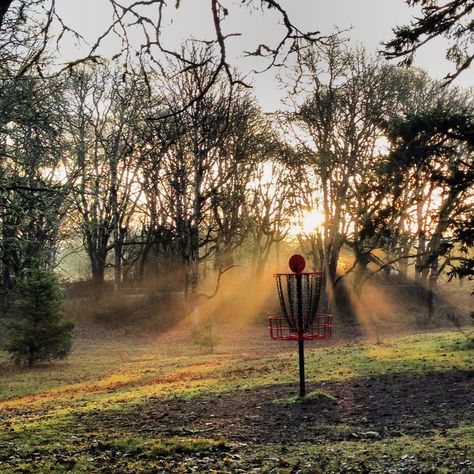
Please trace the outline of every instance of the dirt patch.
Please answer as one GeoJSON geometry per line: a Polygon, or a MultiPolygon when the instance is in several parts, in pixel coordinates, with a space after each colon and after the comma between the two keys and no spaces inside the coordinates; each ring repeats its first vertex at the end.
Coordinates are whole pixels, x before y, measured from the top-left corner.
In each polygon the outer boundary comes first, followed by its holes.
{"type": "Polygon", "coordinates": [[[452,371],[419,375],[393,374],[380,377],[360,379],[345,382],[308,385],[308,390],[323,390],[334,397],[337,401],[325,400],[307,404],[279,405],[274,400],[297,394],[297,385],[278,385],[238,391],[220,395],[209,395],[188,399],[177,398],[167,400],[152,398],[129,413],[103,412],[78,415],[78,423],[95,426],[102,425],[101,429],[116,431],[119,425],[121,431],[130,434],[145,434],[158,437],[187,435],[223,438],[237,442],[267,444],[280,443],[284,445],[370,438],[378,439],[409,434],[428,435],[474,421],[474,371],[452,371]]]}

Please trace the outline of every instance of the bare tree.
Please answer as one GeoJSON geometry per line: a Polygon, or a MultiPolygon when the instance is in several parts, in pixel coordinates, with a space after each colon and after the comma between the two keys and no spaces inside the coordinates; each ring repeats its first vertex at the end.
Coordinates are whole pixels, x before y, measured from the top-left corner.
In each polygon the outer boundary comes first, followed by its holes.
{"type": "Polygon", "coordinates": [[[382,131],[377,122],[386,106],[385,102],[389,94],[385,89],[383,72],[378,64],[366,57],[364,51],[349,51],[340,40],[334,40],[329,47],[315,49],[307,53],[300,64],[298,87],[303,89],[303,101],[298,105],[299,95],[294,96],[295,112],[288,117],[299,142],[302,155],[306,155],[307,163],[313,167],[316,181],[309,191],[319,193],[321,210],[325,217],[320,242],[323,247],[321,254],[323,265],[331,282],[336,282],[336,273],[340,250],[344,244],[351,244],[357,264],[365,269],[368,262],[363,257],[368,254],[365,239],[359,238],[368,215],[372,215],[371,206],[378,207],[377,198],[370,193],[370,184],[374,177],[374,157],[382,131]]]}
{"type": "Polygon", "coordinates": [[[84,239],[84,247],[90,259],[93,280],[99,296],[103,284],[108,255],[113,249],[114,253],[115,283],[116,289],[120,286],[122,275],[122,257],[124,240],[139,197],[139,191],[134,185],[137,181],[137,159],[135,147],[135,124],[140,116],[139,109],[143,105],[140,79],[135,77],[124,83],[120,78],[121,72],[98,67],[90,69],[79,69],[70,75],[68,97],[69,101],[68,121],[71,145],[71,154],[68,163],[68,173],[75,178],[76,187],[75,200],[79,226],[84,239]]]}
{"type": "MultiPolygon", "coordinates": [[[[68,69],[84,61],[98,61],[101,45],[113,35],[118,41],[118,47],[114,59],[120,58],[130,68],[137,67],[143,71],[155,68],[163,70],[163,58],[174,58],[182,63],[183,71],[193,68],[199,69],[203,64],[179,48],[175,50],[166,46],[166,36],[163,26],[188,0],[179,0],[169,5],[163,0],[134,0],[124,3],[117,0],[103,0],[110,5],[112,16],[106,23],[103,31],[93,41],[85,55],[62,65],[61,69],[68,69]],[[139,33],[142,39],[135,45],[129,36],[139,33]]],[[[282,35],[273,42],[264,36],[254,50],[245,54],[260,57],[267,61],[266,69],[284,63],[289,55],[298,54],[310,44],[323,43],[327,38],[318,31],[306,32],[296,26],[278,0],[243,0],[238,7],[225,0],[211,0],[208,7],[208,14],[214,29],[212,38],[194,39],[204,45],[212,47],[219,53],[211,60],[206,59],[212,72],[197,94],[184,106],[190,105],[208,92],[218,78],[226,77],[230,86],[250,86],[234,73],[227,51],[227,43],[234,37],[241,36],[240,32],[225,32],[225,20],[232,16],[235,8],[250,10],[260,8],[271,19],[274,12],[282,23],[282,35]]],[[[70,36],[85,43],[80,31],[64,21],[60,13],[62,7],[60,0],[15,0],[3,2],[0,12],[0,40],[9,45],[18,66],[13,73],[19,76],[32,69],[42,76],[52,69],[44,59],[52,55],[53,46],[60,52],[64,38],[70,36]]]]}
{"type": "Polygon", "coordinates": [[[292,169],[274,158],[271,157],[256,167],[249,188],[248,205],[250,209],[249,213],[252,222],[251,227],[251,238],[250,242],[252,259],[251,265],[253,274],[258,277],[263,274],[272,249],[287,236],[293,216],[296,212],[297,203],[296,198],[295,174],[292,169]]]}

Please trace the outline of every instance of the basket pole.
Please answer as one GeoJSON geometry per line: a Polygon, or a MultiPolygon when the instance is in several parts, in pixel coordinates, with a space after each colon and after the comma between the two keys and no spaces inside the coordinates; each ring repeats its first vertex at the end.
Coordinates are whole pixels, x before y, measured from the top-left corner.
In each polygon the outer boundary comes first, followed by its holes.
{"type": "Polygon", "coordinates": [[[300,397],[304,397],[306,392],[305,387],[305,379],[304,356],[304,334],[303,309],[302,286],[302,277],[301,273],[297,273],[296,276],[297,298],[297,305],[298,327],[298,338],[299,360],[299,375],[300,393],[300,397]]]}

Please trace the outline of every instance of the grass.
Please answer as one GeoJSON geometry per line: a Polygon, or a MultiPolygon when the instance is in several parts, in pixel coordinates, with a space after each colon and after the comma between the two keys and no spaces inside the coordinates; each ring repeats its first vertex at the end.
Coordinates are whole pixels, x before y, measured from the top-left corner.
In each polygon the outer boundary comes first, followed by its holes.
{"type": "MultiPolygon", "coordinates": [[[[298,380],[298,368],[294,350],[265,356],[265,347],[247,353],[231,352],[222,352],[214,354],[200,354],[194,347],[183,344],[181,348],[173,345],[175,352],[170,354],[170,347],[157,341],[123,341],[98,341],[96,345],[79,343],[68,360],[51,366],[40,367],[36,370],[12,369],[4,371],[0,376],[0,409],[55,407],[84,407],[88,409],[105,405],[138,402],[144,397],[174,395],[193,396],[198,393],[211,391],[215,392],[254,387],[277,383],[291,383],[298,380]]],[[[318,349],[314,347],[306,349],[306,370],[308,382],[338,381],[393,372],[412,372],[441,371],[455,368],[474,369],[474,363],[471,351],[460,334],[454,331],[387,339],[382,344],[360,343],[318,349]]],[[[5,368],[7,364],[5,354],[0,362],[5,368]]]]}
{"type": "Polygon", "coordinates": [[[125,454],[136,455],[141,455],[142,457],[155,458],[161,456],[169,456],[175,454],[192,454],[215,450],[220,450],[224,451],[228,449],[228,446],[224,440],[199,439],[187,438],[171,438],[156,440],[152,440],[142,437],[126,437],[124,438],[108,440],[99,445],[100,450],[107,451],[113,451],[125,454]]]}
{"type": "MultiPolygon", "coordinates": [[[[472,459],[465,455],[459,455],[459,452],[473,451],[472,437],[473,431],[469,429],[470,441],[463,441],[464,436],[456,436],[457,441],[446,444],[446,438],[428,436],[421,439],[411,436],[379,440],[344,441],[325,445],[305,445],[297,447],[290,447],[283,457],[279,457],[280,461],[264,463],[261,470],[265,472],[275,471],[275,467],[287,467],[289,473],[294,466],[299,466],[300,472],[309,474],[316,472],[341,473],[341,472],[356,473],[368,472],[381,474],[389,472],[398,473],[441,473],[448,474],[464,472],[472,472],[474,465],[472,459]]],[[[448,431],[447,438],[455,436],[455,431],[448,431]]],[[[266,454],[271,458],[272,452],[267,450],[266,454]]],[[[467,431],[462,434],[467,436],[467,431]]]]}
{"type": "MultiPolygon", "coordinates": [[[[240,346],[225,340],[226,331],[222,331],[223,340],[215,354],[204,354],[189,341],[180,341],[178,332],[158,339],[79,340],[69,360],[33,370],[16,369],[7,361],[6,354],[0,353],[0,472],[19,472],[35,465],[35,472],[107,472],[106,466],[113,466],[109,472],[129,472],[163,470],[171,472],[188,472],[198,465],[202,471],[211,472],[217,464],[222,472],[232,471],[245,462],[244,471],[289,472],[297,464],[302,472],[338,472],[338,468],[350,472],[385,472],[393,468],[397,472],[470,472],[468,454],[474,455],[474,428],[470,425],[452,427],[439,433],[431,432],[422,436],[410,433],[384,440],[365,426],[345,426],[342,422],[327,425],[333,434],[341,433],[341,440],[316,445],[303,443],[280,453],[280,448],[256,441],[248,447],[232,441],[195,436],[189,432],[184,437],[166,436],[157,437],[143,428],[143,432],[131,432],[122,422],[120,413],[128,413],[152,399],[190,400],[199,395],[218,397],[225,393],[242,392],[275,385],[292,384],[298,380],[296,349],[293,345],[268,342],[263,332],[240,346]],[[107,427],[94,423],[96,413],[111,413],[118,421],[107,427]],[[430,466],[436,466],[437,471],[430,471],[430,466]],[[355,430],[354,437],[346,439],[355,430]]],[[[439,332],[385,339],[380,343],[360,342],[321,347],[307,345],[306,358],[307,383],[326,384],[396,373],[411,374],[439,373],[452,370],[470,371],[474,369],[473,351],[459,332],[439,332]]],[[[338,401],[329,393],[314,391],[303,400],[291,396],[273,401],[278,405],[313,404],[338,401]]]]}
{"type": "Polygon", "coordinates": [[[298,404],[307,405],[328,402],[334,402],[337,400],[333,396],[324,392],[320,391],[314,391],[309,393],[302,397],[298,396],[293,396],[285,398],[272,400],[275,405],[291,405],[298,404]]]}
{"type": "Polygon", "coordinates": [[[153,464],[158,468],[160,459],[176,456],[202,455],[207,453],[218,452],[225,453],[229,448],[223,440],[174,438],[160,439],[149,439],[142,437],[125,437],[121,438],[107,438],[102,441],[94,441],[86,445],[80,442],[58,446],[49,446],[45,449],[37,448],[18,452],[9,458],[15,458],[14,468],[7,467],[2,473],[17,472],[22,469],[29,470],[33,461],[35,466],[35,472],[93,472],[100,469],[105,464],[114,464],[121,472],[130,469],[134,471],[153,464]]]}

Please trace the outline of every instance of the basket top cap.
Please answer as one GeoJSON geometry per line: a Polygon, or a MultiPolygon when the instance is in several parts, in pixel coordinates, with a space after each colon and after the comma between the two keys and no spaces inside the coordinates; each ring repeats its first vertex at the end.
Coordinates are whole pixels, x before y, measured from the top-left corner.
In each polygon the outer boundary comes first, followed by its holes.
{"type": "Polygon", "coordinates": [[[302,273],[305,267],[306,263],[304,257],[300,255],[296,254],[289,258],[289,266],[292,272],[297,273],[297,274],[302,273]]]}

